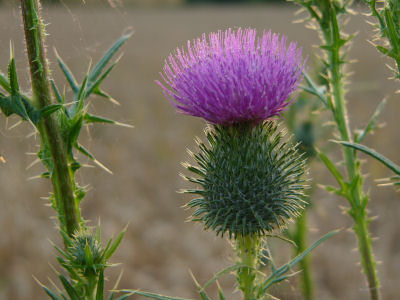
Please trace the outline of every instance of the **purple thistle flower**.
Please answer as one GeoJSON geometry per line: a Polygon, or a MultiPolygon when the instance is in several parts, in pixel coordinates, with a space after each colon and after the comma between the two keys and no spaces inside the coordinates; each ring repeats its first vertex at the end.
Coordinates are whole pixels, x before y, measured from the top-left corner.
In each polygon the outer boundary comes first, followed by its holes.
{"type": "Polygon", "coordinates": [[[225,125],[242,122],[252,122],[256,123],[281,114],[291,102],[291,95],[296,89],[302,78],[302,72],[306,63],[302,58],[302,51],[295,42],[286,47],[286,36],[264,31],[261,38],[256,38],[256,29],[247,29],[243,30],[239,28],[237,31],[230,29],[209,34],[208,41],[205,34],[192,42],[188,41],[187,50],[178,48],[175,53],[169,55],[161,75],[166,84],[156,81],[163,89],[166,96],[177,109],[182,113],[203,118],[211,123],[225,125]]]}

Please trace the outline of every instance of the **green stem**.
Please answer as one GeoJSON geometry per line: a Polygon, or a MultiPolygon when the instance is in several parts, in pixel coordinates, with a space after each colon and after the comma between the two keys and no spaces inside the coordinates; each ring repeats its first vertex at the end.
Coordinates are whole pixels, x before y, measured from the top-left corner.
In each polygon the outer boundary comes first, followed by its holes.
{"type": "Polygon", "coordinates": [[[372,248],[372,243],[369,231],[368,230],[368,224],[369,222],[365,210],[359,212],[354,218],[355,221],[354,230],[358,239],[358,243],[359,251],[361,255],[361,262],[368,281],[368,286],[371,300],[379,300],[379,280],[377,274],[376,268],[376,264],[374,258],[372,248]]]}
{"type": "Polygon", "coordinates": [[[87,277],[87,281],[86,298],[88,300],[95,300],[95,290],[98,283],[98,279],[97,276],[90,275],[92,276],[87,277]]]}
{"type": "MultiPolygon", "coordinates": [[[[60,132],[60,128],[53,113],[39,123],[38,128],[45,150],[48,146],[52,158],[52,162],[50,171],[61,229],[71,236],[79,227],[79,221],[73,188],[73,178],[71,178],[67,155],[63,141],[60,132]]],[[[26,44],[30,69],[33,98],[37,107],[42,108],[52,104],[52,99],[50,91],[47,62],[45,56],[44,37],[44,26],[39,14],[39,9],[40,5],[39,0],[21,0],[21,9],[24,25],[26,44]]]]}
{"type": "MultiPolygon", "coordinates": [[[[375,260],[372,250],[370,234],[369,235],[366,207],[368,199],[364,194],[362,188],[362,177],[357,160],[356,153],[352,148],[344,147],[344,153],[349,182],[355,183],[355,187],[348,190],[346,194],[347,199],[351,205],[350,215],[353,217],[355,224],[355,230],[358,241],[363,269],[367,277],[370,293],[371,300],[379,300],[379,281],[377,276],[375,260]]],[[[334,104],[332,111],[340,133],[341,140],[350,142],[351,138],[343,86],[343,74],[341,73],[342,63],[340,55],[343,40],[341,39],[340,32],[335,9],[331,3],[327,8],[329,12],[330,24],[330,30],[322,29],[326,45],[330,45],[328,52],[328,58],[334,104]]]]}
{"type": "Polygon", "coordinates": [[[255,236],[238,236],[236,240],[236,251],[239,258],[239,263],[244,265],[247,267],[240,268],[237,273],[237,278],[239,285],[240,290],[242,290],[244,296],[244,300],[256,300],[256,289],[255,282],[256,284],[257,266],[259,257],[260,247],[260,239],[255,236]]]}
{"type": "MultiPolygon", "coordinates": [[[[293,239],[297,246],[296,251],[296,256],[304,252],[308,248],[307,245],[307,207],[301,215],[297,220],[296,225],[296,231],[294,234],[293,239]]],[[[313,300],[313,288],[311,272],[310,263],[310,255],[307,255],[304,259],[300,261],[301,277],[301,283],[303,296],[305,300],[313,300]]]]}

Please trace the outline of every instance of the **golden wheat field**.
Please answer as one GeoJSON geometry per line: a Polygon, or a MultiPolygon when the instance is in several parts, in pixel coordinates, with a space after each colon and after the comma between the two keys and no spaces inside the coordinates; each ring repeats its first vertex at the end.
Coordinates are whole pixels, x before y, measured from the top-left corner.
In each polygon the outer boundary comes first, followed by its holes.
{"type": "MultiPolygon", "coordinates": [[[[103,164],[112,170],[113,176],[99,168],[85,168],[77,174],[81,185],[89,185],[90,189],[82,204],[84,217],[94,225],[100,220],[105,238],[117,233],[128,224],[128,231],[113,261],[123,264],[108,271],[108,285],[111,289],[121,270],[123,274],[119,287],[148,290],[174,296],[198,298],[189,270],[193,272],[199,282],[204,283],[218,271],[231,263],[231,251],[227,240],[218,238],[211,232],[204,232],[200,224],[186,222],[189,212],[182,208],[188,199],[176,191],[189,185],[178,174],[184,171],[180,163],[188,159],[186,148],[195,148],[194,137],[203,135],[203,120],[177,114],[155,83],[167,55],[177,46],[203,33],[231,27],[254,27],[260,30],[265,28],[286,34],[289,40],[297,40],[310,59],[320,51],[313,46],[318,40],[317,34],[302,24],[294,24],[296,8],[292,5],[144,7],[122,6],[115,8],[105,5],[100,6],[70,5],[65,0],[63,5],[43,8],[43,15],[47,23],[49,60],[56,82],[62,87],[63,79],[54,62],[54,46],[79,79],[83,78],[91,60],[95,61],[125,31],[134,30],[135,34],[123,48],[123,57],[104,85],[105,90],[121,103],[120,107],[97,97],[91,100],[89,110],[116,120],[134,125],[134,129],[101,125],[91,126],[84,134],[82,142],[103,164]]],[[[45,204],[51,187],[47,179],[29,179],[43,171],[39,163],[30,167],[37,157],[30,154],[37,151],[38,138],[28,123],[12,128],[18,119],[0,116],[0,152],[7,162],[0,164],[0,300],[45,299],[45,295],[32,276],[44,283],[57,279],[52,267],[57,267],[54,250],[50,241],[60,244],[53,210],[45,204]]],[[[361,270],[355,237],[351,231],[352,221],[343,211],[346,201],[316,188],[310,218],[310,242],[331,230],[341,228],[341,232],[316,249],[312,255],[317,300],[362,300],[368,298],[368,291],[361,270]]],[[[378,150],[398,163],[400,99],[395,93],[400,84],[387,79],[392,72],[384,65],[388,62],[366,41],[372,34],[364,16],[359,14],[352,18],[347,27],[348,32],[358,32],[349,57],[357,60],[349,69],[353,74],[349,77],[348,98],[351,124],[354,129],[364,127],[382,97],[389,100],[381,118],[387,125],[365,140],[365,144],[378,150]]],[[[390,187],[377,187],[375,180],[392,175],[377,163],[362,155],[366,162],[362,170],[370,175],[366,184],[372,199],[370,206],[371,216],[376,216],[370,227],[375,238],[374,247],[382,289],[382,300],[400,300],[400,195],[390,187]]],[[[9,55],[9,40],[13,41],[22,87],[29,88],[21,22],[17,3],[0,6],[0,70],[6,71],[9,55]]],[[[295,278],[276,287],[276,295],[282,299],[302,299],[295,278]]],[[[334,183],[322,164],[315,159],[311,168],[311,176],[316,183],[334,183]]],[[[276,241],[273,246],[279,263],[287,260],[291,252],[285,242],[276,241]]],[[[239,299],[239,292],[235,292],[234,275],[220,281],[224,289],[232,292],[230,299],[239,299]]],[[[328,147],[328,140],[317,142],[317,147],[328,147]]],[[[340,158],[334,146],[330,146],[336,159],[340,158]]],[[[217,290],[211,287],[211,296],[217,290]]]]}

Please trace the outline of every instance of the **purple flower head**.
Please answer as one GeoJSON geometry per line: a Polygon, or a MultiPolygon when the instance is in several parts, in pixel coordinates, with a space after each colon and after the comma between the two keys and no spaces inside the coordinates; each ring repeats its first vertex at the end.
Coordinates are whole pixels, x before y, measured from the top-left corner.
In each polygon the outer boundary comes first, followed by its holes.
{"type": "Polygon", "coordinates": [[[286,37],[264,31],[261,37],[256,38],[256,29],[236,30],[229,29],[215,33],[210,33],[207,39],[205,34],[187,44],[187,50],[178,48],[175,53],[169,55],[161,75],[166,85],[156,81],[163,89],[166,96],[179,111],[185,114],[201,117],[214,124],[221,124],[225,125],[242,122],[259,122],[280,114],[291,103],[290,96],[296,89],[302,78],[302,74],[305,64],[302,57],[302,51],[295,42],[286,47],[286,37]]]}

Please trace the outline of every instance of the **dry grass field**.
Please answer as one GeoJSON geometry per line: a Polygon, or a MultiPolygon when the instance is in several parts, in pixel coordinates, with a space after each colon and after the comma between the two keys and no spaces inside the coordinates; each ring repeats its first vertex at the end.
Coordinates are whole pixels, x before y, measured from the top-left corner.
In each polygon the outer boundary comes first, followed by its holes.
{"type": "MultiPolygon", "coordinates": [[[[180,207],[189,199],[175,192],[188,185],[177,175],[184,170],[179,163],[188,159],[186,148],[194,148],[194,135],[202,136],[203,122],[197,119],[178,115],[164,98],[160,89],[153,81],[158,78],[165,57],[177,46],[203,33],[229,27],[252,27],[285,33],[290,40],[297,40],[307,54],[312,56],[319,51],[311,46],[317,42],[317,34],[300,24],[293,24],[295,8],[291,5],[279,6],[196,6],[167,8],[101,7],[64,5],[59,7],[45,8],[43,13],[48,24],[48,49],[50,61],[54,61],[53,46],[81,80],[92,57],[95,62],[111,43],[125,31],[133,29],[136,33],[123,49],[124,55],[110,78],[105,82],[104,89],[120,101],[121,107],[96,98],[91,101],[90,111],[136,126],[132,129],[98,125],[89,128],[81,142],[115,173],[110,175],[99,168],[86,168],[78,174],[79,181],[92,187],[82,205],[84,217],[94,225],[100,220],[105,238],[117,233],[127,224],[129,225],[124,241],[114,257],[114,262],[123,262],[122,266],[110,269],[108,275],[110,288],[123,269],[120,288],[139,288],[176,296],[197,298],[195,286],[189,274],[189,268],[202,284],[216,272],[231,263],[231,251],[226,240],[215,237],[212,232],[203,232],[200,225],[186,222],[189,212],[180,207]]],[[[0,115],[0,153],[6,158],[6,164],[0,164],[0,300],[46,299],[44,294],[32,276],[47,284],[49,276],[55,278],[51,265],[56,267],[55,252],[48,240],[59,243],[53,212],[40,197],[47,197],[50,188],[48,180],[27,180],[43,171],[40,164],[27,168],[36,158],[25,153],[37,151],[38,138],[34,136],[26,137],[32,130],[27,123],[10,130],[17,118],[6,119],[0,115]]],[[[342,211],[345,201],[317,188],[313,200],[314,204],[310,217],[310,241],[331,230],[342,227],[341,233],[326,242],[312,253],[317,300],[361,300],[369,298],[362,274],[354,235],[350,231],[353,222],[342,211]]],[[[388,97],[389,101],[382,117],[386,126],[364,142],[398,162],[400,100],[394,93],[397,84],[387,79],[391,74],[385,65],[386,61],[365,41],[372,35],[363,15],[356,15],[348,25],[348,32],[358,31],[350,57],[359,61],[351,66],[353,73],[348,95],[352,127],[361,127],[365,125],[373,111],[383,97],[388,97]]],[[[400,196],[389,187],[377,187],[374,180],[390,175],[383,167],[364,156],[367,161],[363,171],[370,174],[367,184],[372,200],[370,204],[371,214],[378,217],[370,224],[375,239],[374,246],[384,300],[400,299],[399,285],[400,281],[400,196]]],[[[8,4],[0,7],[0,68],[5,71],[9,55],[9,41],[13,39],[22,86],[28,87],[21,25],[17,5],[8,4]]],[[[294,279],[277,287],[276,294],[282,299],[301,299],[294,279]]],[[[312,166],[312,177],[320,183],[334,183],[320,162],[315,161],[312,166]]],[[[290,254],[285,243],[274,242],[275,253],[279,253],[278,261],[283,262],[290,254]]],[[[239,299],[239,293],[235,291],[233,276],[221,281],[224,288],[233,292],[229,299],[239,299]]],[[[62,86],[62,78],[54,63],[51,67],[57,82],[62,86]]],[[[324,147],[328,141],[319,141],[317,146],[324,147]]]]}

